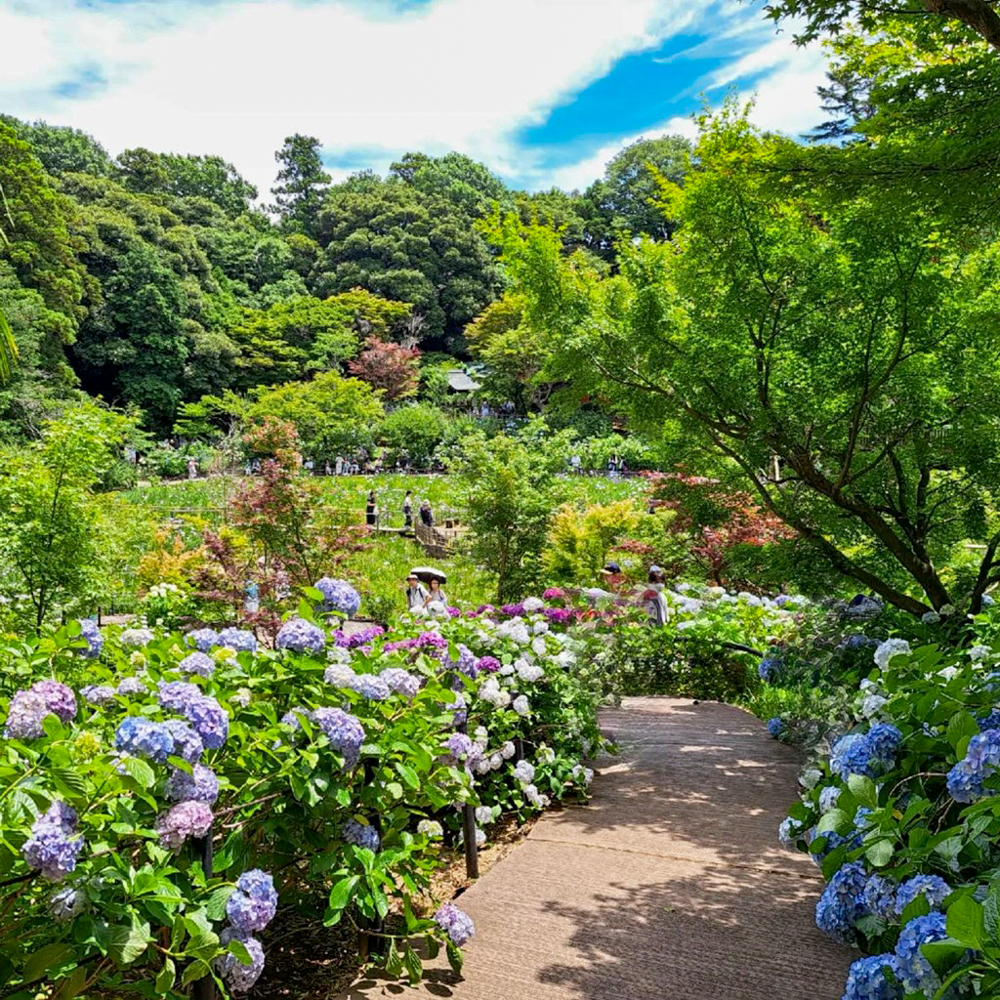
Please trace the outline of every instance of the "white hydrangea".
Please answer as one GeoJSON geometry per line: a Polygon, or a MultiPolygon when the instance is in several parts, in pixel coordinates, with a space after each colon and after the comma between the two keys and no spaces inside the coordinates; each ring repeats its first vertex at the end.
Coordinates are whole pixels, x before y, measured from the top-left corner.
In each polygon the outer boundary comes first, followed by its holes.
{"type": "Polygon", "coordinates": [[[545,640],[542,636],[536,636],[531,643],[531,648],[534,653],[539,656],[545,655],[547,648],[545,640]]]}
{"type": "Polygon", "coordinates": [[[502,676],[512,676],[515,671],[515,666],[511,663],[504,663],[498,672],[502,676]]]}
{"type": "Polygon", "coordinates": [[[888,698],[874,692],[870,692],[863,698],[860,710],[862,716],[869,719],[877,715],[888,702],[888,698]]]}
{"type": "Polygon", "coordinates": [[[937,672],[937,675],[949,683],[959,672],[957,666],[948,666],[937,672]]]}
{"type": "Polygon", "coordinates": [[[506,741],[502,746],[499,752],[503,760],[508,760],[514,757],[516,750],[514,743],[511,741],[506,741]]]}
{"type": "Polygon", "coordinates": [[[479,690],[479,695],[481,699],[498,708],[503,708],[510,704],[511,696],[509,692],[501,688],[499,682],[495,676],[490,676],[482,685],[479,690]]]}
{"type": "Polygon", "coordinates": [[[592,781],[594,774],[593,770],[581,764],[576,764],[570,772],[570,777],[577,781],[581,780],[588,787],[592,781]]]}
{"type": "Polygon", "coordinates": [[[476,763],[474,767],[475,773],[479,775],[484,775],[489,773],[492,769],[491,759],[487,757],[481,757],[476,763]]]}
{"type": "Polygon", "coordinates": [[[876,649],[874,653],[874,661],[880,668],[884,670],[893,656],[900,655],[909,655],[911,651],[910,645],[906,640],[899,638],[890,638],[881,643],[876,649]]]}
{"type": "Polygon", "coordinates": [[[525,695],[520,695],[512,702],[512,708],[518,715],[523,717],[528,715],[530,712],[530,704],[528,699],[525,695]]]}
{"type": "Polygon", "coordinates": [[[475,812],[475,816],[477,824],[484,826],[493,822],[494,818],[494,812],[493,807],[487,806],[481,806],[476,808],[475,812]]]}
{"type": "Polygon", "coordinates": [[[531,614],[540,611],[544,608],[544,603],[540,598],[534,597],[528,597],[522,602],[522,606],[525,612],[531,614]]]}
{"type": "Polygon", "coordinates": [[[544,675],[544,671],[538,664],[530,663],[523,659],[519,659],[516,663],[515,666],[518,677],[525,682],[532,683],[542,679],[544,675]]]}
{"type": "Polygon", "coordinates": [[[555,751],[550,747],[544,744],[538,747],[536,755],[541,764],[550,764],[554,762],[555,758],[555,751]]]}
{"type": "Polygon", "coordinates": [[[432,839],[442,838],[443,834],[443,827],[439,822],[432,820],[424,819],[417,824],[417,833],[432,839]]]}
{"type": "Polygon", "coordinates": [[[576,655],[568,649],[564,649],[557,654],[555,661],[561,668],[566,669],[570,668],[576,665],[577,659],[576,655]]]}
{"type": "Polygon", "coordinates": [[[519,760],[514,768],[514,776],[524,785],[528,785],[534,780],[535,774],[535,767],[526,760],[519,760]]]}
{"type": "Polygon", "coordinates": [[[791,817],[787,817],[779,826],[778,831],[778,838],[781,844],[787,848],[794,848],[796,840],[800,834],[801,830],[800,824],[795,821],[791,817]]]}
{"type": "Polygon", "coordinates": [[[352,658],[352,654],[350,650],[344,647],[333,645],[327,652],[327,660],[332,663],[343,664],[349,663],[352,658]]]}
{"type": "Polygon", "coordinates": [[[549,623],[543,619],[539,619],[533,623],[532,630],[536,636],[545,635],[550,631],[549,623]]]}
{"type": "Polygon", "coordinates": [[[489,759],[490,767],[493,771],[498,769],[504,764],[504,759],[501,754],[498,752],[491,755],[489,759]]]}
{"type": "Polygon", "coordinates": [[[535,785],[529,784],[523,788],[524,795],[530,804],[539,809],[547,807],[550,803],[549,796],[539,793],[535,785]]]}
{"type": "Polygon", "coordinates": [[[799,776],[799,782],[806,790],[812,790],[819,782],[823,776],[821,771],[816,768],[807,768],[799,776]]]}
{"type": "Polygon", "coordinates": [[[984,645],[976,645],[969,650],[970,659],[974,662],[979,662],[991,656],[992,652],[991,647],[984,645]]]}
{"type": "Polygon", "coordinates": [[[324,678],[325,682],[333,686],[343,688],[350,688],[357,678],[355,671],[350,667],[344,663],[334,663],[327,667],[324,673],[324,678]]]}

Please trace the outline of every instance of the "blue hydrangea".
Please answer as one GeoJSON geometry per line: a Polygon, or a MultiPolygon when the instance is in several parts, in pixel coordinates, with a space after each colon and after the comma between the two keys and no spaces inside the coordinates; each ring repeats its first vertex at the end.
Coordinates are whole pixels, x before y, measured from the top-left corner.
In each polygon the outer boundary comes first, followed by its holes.
{"type": "Polygon", "coordinates": [[[207,749],[218,749],[224,744],[228,736],[229,720],[228,713],[213,697],[203,695],[190,702],[184,714],[205,745],[207,749]]]}
{"type": "Polygon", "coordinates": [[[182,672],[208,678],[215,670],[215,660],[204,652],[196,650],[182,659],[178,664],[178,668],[182,672]]]}
{"type": "Polygon", "coordinates": [[[359,759],[361,746],[365,735],[363,727],[356,717],[336,707],[325,707],[314,710],[311,714],[311,719],[327,736],[332,747],[344,757],[346,767],[353,767],[359,759]]]}
{"type": "Polygon", "coordinates": [[[205,749],[204,743],[198,733],[187,723],[176,719],[168,719],[161,724],[174,740],[173,752],[191,764],[199,760],[205,749]]]}
{"type": "Polygon", "coordinates": [[[433,919],[448,936],[452,943],[458,947],[464,945],[475,933],[474,924],[470,917],[452,903],[444,903],[436,912],[433,919]]]}
{"type": "Polygon", "coordinates": [[[835,808],[839,799],[841,792],[841,787],[834,785],[830,785],[823,788],[820,793],[818,805],[821,813],[825,813],[830,811],[835,808]]]}
{"type": "Polygon", "coordinates": [[[877,874],[872,874],[867,880],[862,896],[862,904],[866,912],[887,923],[893,922],[896,914],[896,896],[897,884],[891,880],[877,874]]]}
{"type": "Polygon", "coordinates": [[[856,651],[878,645],[878,641],[862,634],[853,634],[846,639],[843,644],[845,649],[852,651],[856,651]]]}
{"type": "Polygon", "coordinates": [[[367,699],[374,701],[384,701],[389,697],[391,692],[385,680],[378,676],[369,674],[356,674],[350,681],[349,687],[367,699]]]}
{"type": "Polygon", "coordinates": [[[824,890],[816,907],[816,922],[818,927],[837,941],[847,944],[853,943],[855,935],[854,928],[857,920],[865,914],[863,896],[867,879],[862,862],[851,862],[841,867],[834,875],[824,890]]]}
{"type": "Polygon", "coordinates": [[[345,580],[323,577],[314,584],[315,588],[323,594],[324,599],[323,608],[328,612],[340,614],[347,618],[353,618],[359,609],[361,601],[360,595],[354,587],[345,580]]]}
{"type": "Polygon", "coordinates": [[[219,644],[219,634],[215,630],[208,628],[202,628],[188,632],[185,636],[185,641],[187,645],[202,653],[207,653],[215,646],[219,644]]]}
{"type": "Polygon", "coordinates": [[[903,991],[898,981],[899,977],[897,959],[891,953],[860,958],[851,965],[842,1000],[902,1000],[903,991]],[[885,976],[888,969],[894,978],[892,982],[885,976]]]}
{"type": "Polygon", "coordinates": [[[76,836],[77,814],[73,809],[60,800],[55,800],[47,811],[34,822],[30,835],[23,848],[23,855],[28,866],[39,871],[49,881],[61,881],[75,869],[79,855],[84,847],[83,837],[76,836]]]}
{"type": "Polygon", "coordinates": [[[940,877],[935,875],[917,875],[899,885],[895,907],[896,914],[901,916],[906,908],[919,897],[924,897],[932,910],[938,907],[952,891],[948,883],[940,877]]]}
{"type": "Polygon", "coordinates": [[[1000,729],[1000,708],[993,708],[988,715],[977,717],[977,723],[981,732],[992,729],[1000,729]]]}
{"type": "Polygon", "coordinates": [[[263,930],[273,918],[277,910],[278,898],[271,875],[259,869],[252,869],[243,873],[237,881],[236,888],[227,900],[226,913],[231,924],[239,933],[248,935],[254,932],[263,930]]]}
{"type": "Polygon", "coordinates": [[[414,698],[419,691],[421,683],[420,678],[406,670],[401,668],[387,667],[380,672],[379,676],[387,685],[390,691],[400,694],[408,698],[414,698]]]}
{"type": "Polygon", "coordinates": [[[991,729],[972,736],[967,747],[965,757],[950,769],[947,778],[947,788],[952,798],[961,803],[971,803],[984,795],[984,781],[993,774],[1000,762],[1000,729],[991,729]]]}
{"type": "Polygon", "coordinates": [[[166,785],[166,793],[170,799],[176,802],[191,800],[202,802],[211,805],[215,803],[219,793],[219,783],[214,771],[200,764],[195,763],[191,774],[178,768],[173,770],[166,785]]]}
{"type": "Polygon", "coordinates": [[[872,747],[873,755],[886,762],[887,768],[891,767],[895,753],[903,738],[901,731],[896,727],[888,723],[879,723],[871,726],[867,734],[868,744],[872,747]]]}
{"type": "Polygon", "coordinates": [[[767,733],[774,738],[778,738],[785,732],[785,722],[779,717],[773,717],[767,721],[767,733]]]}
{"type": "Polygon", "coordinates": [[[182,713],[186,713],[188,706],[196,699],[202,697],[202,690],[195,684],[183,681],[160,681],[158,688],[158,698],[161,705],[166,709],[182,713]]]}
{"type": "Polygon", "coordinates": [[[902,739],[902,734],[896,727],[884,722],[871,727],[867,734],[851,733],[840,738],[833,746],[830,761],[831,770],[846,781],[851,773],[871,777],[890,771],[894,765],[895,752],[902,739]]]}
{"type": "Polygon", "coordinates": [[[138,716],[129,716],[122,720],[117,727],[114,738],[114,744],[117,749],[131,755],[145,757],[157,763],[164,763],[174,751],[174,740],[166,725],[138,716]]]}
{"type": "Polygon", "coordinates": [[[238,652],[247,652],[252,653],[256,652],[258,644],[256,638],[252,632],[231,626],[221,630],[218,634],[218,645],[238,652]]]}
{"type": "Polygon", "coordinates": [[[85,658],[94,659],[99,657],[103,649],[104,639],[96,622],[91,619],[83,619],[79,621],[80,627],[80,639],[86,641],[86,647],[82,647],[77,650],[78,654],[85,658]]]}
{"type": "Polygon", "coordinates": [[[781,658],[775,657],[766,657],[760,661],[758,668],[758,673],[760,678],[766,683],[776,683],[781,673],[783,666],[783,662],[781,658]]]}
{"type": "Polygon", "coordinates": [[[347,843],[371,850],[377,854],[380,846],[380,837],[375,827],[369,824],[364,824],[352,818],[345,822],[342,832],[342,836],[347,843]]]}
{"type": "Polygon", "coordinates": [[[881,601],[877,598],[859,594],[852,599],[842,613],[844,617],[855,620],[869,620],[881,614],[884,607],[881,601]]]}
{"type": "Polygon", "coordinates": [[[895,950],[899,978],[908,992],[922,992],[930,998],[941,986],[941,980],[921,950],[923,945],[944,939],[947,935],[945,927],[946,922],[944,914],[936,911],[909,921],[902,929],[895,950]]]}
{"type": "Polygon", "coordinates": [[[301,653],[309,652],[316,653],[321,652],[326,646],[326,634],[323,629],[302,618],[292,618],[282,624],[275,641],[276,649],[287,649],[301,653]]]}

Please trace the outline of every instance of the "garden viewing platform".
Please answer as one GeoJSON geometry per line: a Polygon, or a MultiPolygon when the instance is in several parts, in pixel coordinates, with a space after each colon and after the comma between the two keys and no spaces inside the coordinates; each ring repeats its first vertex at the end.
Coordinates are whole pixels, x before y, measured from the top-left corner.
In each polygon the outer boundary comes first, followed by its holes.
{"type": "MultiPolygon", "coordinates": [[[[478,932],[467,947],[461,978],[440,961],[427,970],[419,995],[467,1000],[769,1000],[786,997],[839,1000],[853,952],[834,943],[816,928],[812,910],[825,883],[807,856],[780,848],[775,832],[795,791],[800,759],[795,751],[769,738],[761,722],[741,710],[722,704],[649,697],[625,699],[621,709],[604,711],[601,722],[620,747],[620,754],[601,760],[590,805],[545,813],[524,841],[460,897],[460,906],[472,916],[478,932]]],[[[357,983],[342,1000],[398,995],[400,986],[374,976],[357,983]]]]}

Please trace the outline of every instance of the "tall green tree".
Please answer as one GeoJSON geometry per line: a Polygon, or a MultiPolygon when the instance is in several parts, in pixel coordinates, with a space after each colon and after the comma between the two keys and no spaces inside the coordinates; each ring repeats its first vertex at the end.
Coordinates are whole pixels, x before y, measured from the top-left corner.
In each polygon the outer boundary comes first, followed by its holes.
{"type": "Polygon", "coordinates": [[[612,400],[647,429],[679,419],[691,435],[732,465],[766,508],[808,540],[841,571],[900,607],[918,614],[952,604],[977,609],[985,588],[1000,580],[1000,521],[1000,377],[997,373],[1000,244],[969,240],[940,226],[919,204],[901,199],[804,197],[764,167],[787,153],[785,140],[759,135],[733,108],[705,123],[696,151],[700,169],[687,177],[684,188],[664,181],[664,209],[680,226],[672,243],[643,242],[622,248],[619,274],[605,279],[582,259],[565,259],[556,233],[509,222],[497,232],[515,288],[525,297],[527,322],[548,334],[554,350],[553,373],[572,380],[581,395],[612,400]],[[976,566],[954,555],[966,538],[984,545],[976,566]]]}
{"type": "Polygon", "coordinates": [[[291,230],[313,235],[326,189],[330,182],[330,176],[324,169],[320,153],[321,145],[317,138],[296,133],[286,138],[281,149],[274,154],[279,166],[275,185],[271,190],[282,221],[291,230]]]}

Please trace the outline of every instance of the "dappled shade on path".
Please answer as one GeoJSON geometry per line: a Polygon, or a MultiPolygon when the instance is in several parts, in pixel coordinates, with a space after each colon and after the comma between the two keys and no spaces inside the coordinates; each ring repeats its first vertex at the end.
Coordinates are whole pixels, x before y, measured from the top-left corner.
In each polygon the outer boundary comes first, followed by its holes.
{"type": "MultiPolygon", "coordinates": [[[[641,698],[603,714],[604,725],[620,743],[621,754],[603,761],[590,805],[544,815],[525,842],[461,897],[459,904],[474,918],[478,933],[468,947],[462,978],[443,968],[433,968],[418,994],[467,1000],[775,1000],[784,997],[839,1000],[852,954],[826,939],[814,926],[813,910],[823,882],[809,859],[777,845],[776,829],[796,791],[798,754],[770,739],[757,719],[731,707],[661,698],[641,698]]],[[[346,994],[351,998],[397,995],[403,988],[370,978],[346,994]]]]}

